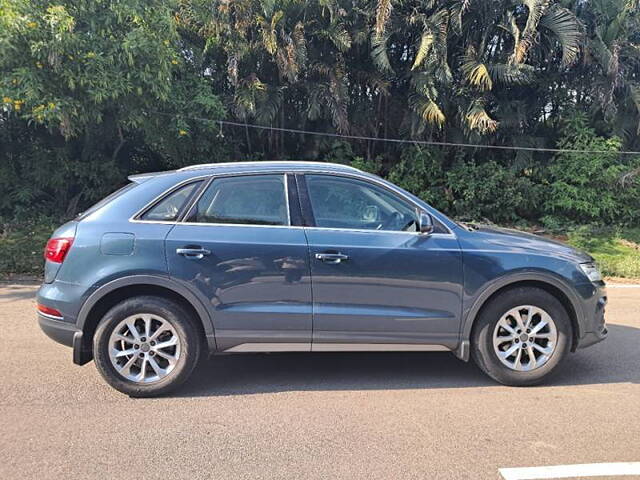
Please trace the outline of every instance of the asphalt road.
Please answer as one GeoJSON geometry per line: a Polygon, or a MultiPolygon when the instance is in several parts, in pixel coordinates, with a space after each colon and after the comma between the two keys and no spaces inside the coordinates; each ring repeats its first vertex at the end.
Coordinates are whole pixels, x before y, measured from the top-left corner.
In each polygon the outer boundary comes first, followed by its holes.
{"type": "Polygon", "coordinates": [[[3,285],[0,292],[0,479],[27,478],[228,478],[499,479],[498,468],[603,462],[640,461],[640,288],[609,289],[608,317],[610,338],[605,342],[570,356],[550,385],[532,388],[510,388],[497,385],[483,376],[473,364],[466,364],[445,353],[259,354],[214,357],[199,368],[193,378],[173,397],[160,399],[130,399],[105,385],[92,363],[79,368],[71,363],[71,350],[50,341],[36,326],[32,286],[3,285]]]}

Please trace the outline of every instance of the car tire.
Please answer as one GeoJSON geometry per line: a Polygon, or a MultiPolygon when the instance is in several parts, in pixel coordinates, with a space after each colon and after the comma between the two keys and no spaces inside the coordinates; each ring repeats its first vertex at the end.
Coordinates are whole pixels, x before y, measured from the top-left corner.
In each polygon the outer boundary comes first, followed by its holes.
{"type": "Polygon", "coordinates": [[[98,326],[93,339],[94,360],[98,370],[107,383],[119,391],[133,397],[150,397],[163,395],[175,389],[187,380],[197,364],[201,353],[202,339],[189,313],[181,306],[175,302],[165,298],[153,296],[136,296],[123,301],[111,308],[104,316],[98,326]],[[145,337],[145,330],[150,337],[145,337]],[[138,336],[133,333],[134,328],[138,336]]]}
{"type": "Polygon", "coordinates": [[[472,332],[471,351],[472,357],[481,370],[496,381],[509,386],[526,386],[538,384],[548,379],[571,348],[572,336],[572,325],[566,310],[557,298],[543,289],[532,287],[520,287],[507,290],[491,300],[482,309],[472,332]],[[523,329],[522,326],[529,317],[533,328],[523,329]],[[543,320],[548,323],[540,330],[532,334],[538,325],[544,324],[543,320]],[[533,352],[534,361],[530,360],[529,352],[533,352]],[[540,350],[552,352],[545,355],[540,350]],[[521,324],[515,316],[519,314],[521,324]]]}

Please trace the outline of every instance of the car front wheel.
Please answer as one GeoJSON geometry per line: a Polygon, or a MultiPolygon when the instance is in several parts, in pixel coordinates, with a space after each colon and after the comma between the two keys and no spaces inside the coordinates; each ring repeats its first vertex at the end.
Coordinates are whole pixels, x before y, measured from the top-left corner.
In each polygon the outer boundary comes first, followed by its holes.
{"type": "Polygon", "coordinates": [[[111,386],[128,395],[138,397],[147,397],[165,394],[179,386],[189,377],[198,361],[201,343],[196,329],[188,313],[178,304],[165,298],[150,296],[140,296],[128,299],[116,305],[106,313],[98,327],[94,339],[94,359],[99,372],[111,386]]]}
{"type": "Polygon", "coordinates": [[[499,382],[507,385],[520,386],[537,384],[547,379],[565,356],[570,349],[572,335],[571,322],[565,309],[558,299],[548,292],[538,288],[524,287],[507,290],[493,299],[483,309],[473,331],[472,340],[472,356],[479,367],[488,375],[499,382]]]}

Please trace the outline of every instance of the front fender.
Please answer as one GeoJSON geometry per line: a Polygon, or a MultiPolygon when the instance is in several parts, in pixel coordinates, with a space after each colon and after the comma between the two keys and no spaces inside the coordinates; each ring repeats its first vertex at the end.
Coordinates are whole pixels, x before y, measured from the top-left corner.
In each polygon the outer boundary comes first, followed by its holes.
{"type": "Polygon", "coordinates": [[[461,360],[468,361],[470,352],[470,339],[473,326],[481,309],[493,294],[505,288],[525,282],[536,282],[549,285],[560,291],[565,296],[572,308],[577,320],[575,324],[577,330],[576,334],[578,338],[582,336],[583,328],[579,320],[584,314],[579,295],[571,285],[562,278],[551,273],[539,271],[521,271],[506,274],[490,281],[470,297],[465,299],[463,307],[459,346],[455,353],[461,360]]]}

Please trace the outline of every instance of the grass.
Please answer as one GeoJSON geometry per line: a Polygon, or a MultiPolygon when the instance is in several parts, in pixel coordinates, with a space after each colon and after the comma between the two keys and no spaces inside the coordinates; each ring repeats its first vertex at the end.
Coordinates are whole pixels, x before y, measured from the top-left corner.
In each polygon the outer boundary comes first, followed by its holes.
{"type": "Polygon", "coordinates": [[[640,228],[615,230],[597,230],[582,228],[569,233],[567,243],[591,254],[596,260],[604,276],[640,279],[640,228]]]}

